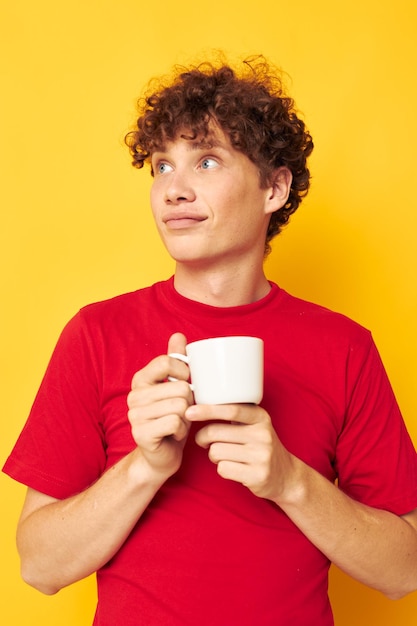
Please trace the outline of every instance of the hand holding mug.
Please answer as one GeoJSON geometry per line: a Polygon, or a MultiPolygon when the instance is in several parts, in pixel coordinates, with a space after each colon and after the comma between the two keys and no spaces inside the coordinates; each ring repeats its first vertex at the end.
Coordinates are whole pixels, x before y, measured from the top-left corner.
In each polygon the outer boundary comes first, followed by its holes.
{"type": "MultiPolygon", "coordinates": [[[[177,360],[172,359],[166,355],[159,355],[133,376],[132,387],[127,399],[128,407],[128,417],[131,425],[132,435],[136,443],[148,465],[155,471],[166,478],[176,472],[181,463],[183,450],[189,432],[190,424],[185,417],[185,411],[193,402],[193,396],[187,381],[189,374],[187,366],[177,360]],[[168,376],[174,376],[177,381],[172,384],[164,384],[168,376]]],[[[182,353],[185,349],[185,336],[176,332],[169,340],[168,351],[182,353]]]]}
{"type": "Polygon", "coordinates": [[[217,472],[222,478],[238,482],[247,487],[256,496],[271,500],[280,505],[288,492],[292,491],[294,484],[294,458],[283,445],[274,429],[270,416],[262,407],[252,404],[204,405],[193,404],[185,411],[185,418],[191,422],[201,422],[202,426],[195,436],[196,443],[208,451],[209,458],[217,467],[217,472]]]}
{"type": "Polygon", "coordinates": [[[191,385],[196,404],[221,404],[240,403],[259,404],[263,394],[263,341],[259,338],[248,336],[229,336],[205,339],[187,344],[185,348],[186,354],[173,352],[169,355],[190,365],[191,385]]]}

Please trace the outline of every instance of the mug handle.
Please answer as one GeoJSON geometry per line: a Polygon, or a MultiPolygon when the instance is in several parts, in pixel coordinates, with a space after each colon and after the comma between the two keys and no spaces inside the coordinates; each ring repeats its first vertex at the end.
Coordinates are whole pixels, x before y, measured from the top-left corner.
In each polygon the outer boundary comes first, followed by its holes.
{"type": "MultiPolygon", "coordinates": [[[[187,364],[188,365],[189,364],[189,360],[188,356],[185,355],[180,353],[169,353],[168,356],[174,358],[183,362],[187,364]]],[[[178,380],[175,377],[169,376],[167,378],[169,381],[174,382],[178,380]]],[[[192,391],[194,390],[193,385],[189,383],[190,388],[192,391]]]]}

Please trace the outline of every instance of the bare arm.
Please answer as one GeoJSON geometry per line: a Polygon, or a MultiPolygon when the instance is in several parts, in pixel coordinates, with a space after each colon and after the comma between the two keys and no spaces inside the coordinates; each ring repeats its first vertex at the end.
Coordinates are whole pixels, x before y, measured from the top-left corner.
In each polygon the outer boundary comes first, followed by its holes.
{"type": "Polygon", "coordinates": [[[392,599],[397,599],[417,589],[417,510],[401,517],[386,511],[364,505],[350,498],[321,475],[297,459],[294,462],[298,473],[301,487],[283,496],[277,502],[292,520],[329,559],[354,578],[367,585],[380,591],[392,599]]]}
{"type": "MultiPolygon", "coordinates": [[[[178,470],[190,426],[184,418],[185,410],[192,401],[192,394],[185,380],[188,376],[188,369],[185,364],[164,355],[156,359],[135,375],[128,399],[129,415],[133,437],[138,445],[134,450],[101,476],[99,480],[83,492],[64,500],[58,500],[29,488],[18,526],[17,539],[23,577],[28,583],[47,594],[53,594],[63,587],[94,572],[103,565],[117,552],[156,493],[165,481],[178,470]],[[161,384],[169,375],[174,376],[179,381],[161,384]]],[[[174,335],[170,341],[168,351],[183,352],[185,341],[182,335],[174,335]]]]}
{"type": "Polygon", "coordinates": [[[402,517],[364,505],[350,498],[322,476],[298,460],[294,463],[299,466],[301,488],[283,497],[280,505],[292,520],[329,559],[354,578],[367,585],[380,591],[392,599],[397,599],[417,589],[417,510],[402,517]]]}
{"type": "Polygon", "coordinates": [[[92,573],[107,562],[118,550],[160,486],[142,460],[136,450],[126,457],[102,476],[96,483],[82,493],[65,500],[58,500],[33,490],[28,490],[18,527],[17,544],[21,560],[22,576],[27,583],[48,594],[53,594],[63,587],[92,573]]]}
{"type": "Polygon", "coordinates": [[[382,592],[390,598],[399,598],[417,588],[417,510],[402,517],[366,506],[350,498],[320,474],[287,451],[281,443],[272,426],[269,416],[262,408],[246,405],[211,406],[195,405],[186,410],[186,417],[191,421],[224,420],[224,423],[215,423],[204,426],[197,434],[197,443],[208,450],[210,459],[217,464],[218,473],[223,477],[244,484],[257,496],[269,499],[279,505],[300,529],[329,559],[354,578],[382,592]]]}

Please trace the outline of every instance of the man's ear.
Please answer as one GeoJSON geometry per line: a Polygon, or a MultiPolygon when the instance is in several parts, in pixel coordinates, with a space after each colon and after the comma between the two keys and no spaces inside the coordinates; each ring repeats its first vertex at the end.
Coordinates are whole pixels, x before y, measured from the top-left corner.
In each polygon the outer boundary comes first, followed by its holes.
{"type": "Polygon", "coordinates": [[[287,167],[281,166],[272,173],[265,205],[265,210],[266,214],[270,214],[282,208],[286,203],[288,199],[292,182],[292,173],[287,167]]]}

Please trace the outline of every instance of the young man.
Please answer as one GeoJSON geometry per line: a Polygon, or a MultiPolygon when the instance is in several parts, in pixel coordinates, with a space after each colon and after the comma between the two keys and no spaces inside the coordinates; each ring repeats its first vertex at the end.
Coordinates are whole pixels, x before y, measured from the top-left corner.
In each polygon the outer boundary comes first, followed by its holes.
{"type": "Polygon", "coordinates": [[[151,196],[152,213],[164,244],[176,262],[175,277],[151,287],[83,308],[62,332],[28,421],[4,469],[29,488],[17,531],[24,580],[49,595],[97,570],[98,593],[95,625],[232,626],[329,626],[334,623],[327,595],[327,575],[331,560],[357,579],[396,599],[417,588],[417,458],[370,333],[345,317],[291,296],[265,278],[263,262],[269,243],[298,206],[310,183],[306,160],[312,149],[312,139],[262,58],[247,64],[239,77],[228,67],[199,66],[183,72],[143,100],[136,130],[126,137],[137,167],[150,162],[154,179],[151,196]],[[186,342],[216,335],[257,335],[265,341],[265,387],[262,405],[194,405],[187,365],[166,355],[185,351],[186,342]]]}

